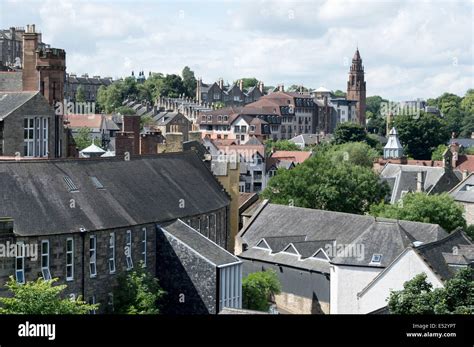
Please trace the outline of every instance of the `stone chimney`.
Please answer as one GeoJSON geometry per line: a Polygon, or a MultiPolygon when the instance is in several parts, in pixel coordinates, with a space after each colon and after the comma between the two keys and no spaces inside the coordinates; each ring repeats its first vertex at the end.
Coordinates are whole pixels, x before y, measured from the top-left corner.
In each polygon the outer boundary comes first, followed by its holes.
{"type": "Polygon", "coordinates": [[[199,77],[196,82],[196,99],[199,104],[202,100],[201,97],[201,93],[202,81],[201,77],[199,77]]]}
{"type": "Polygon", "coordinates": [[[168,133],[165,135],[166,139],[166,152],[182,152],[183,148],[183,133],[179,132],[175,132],[173,133],[168,133]]]}
{"type": "Polygon", "coordinates": [[[452,157],[452,167],[455,168],[456,168],[458,160],[459,152],[460,147],[458,143],[454,142],[449,146],[453,156],[452,157]]]}
{"type": "Polygon", "coordinates": [[[35,25],[27,25],[27,29],[23,35],[23,56],[22,60],[23,64],[22,80],[23,86],[23,91],[36,91],[40,90],[38,72],[36,68],[36,51],[38,47],[38,35],[35,31],[35,25]]]}
{"type": "Polygon", "coordinates": [[[279,84],[278,87],[278,91],[283,92],[284,92],[284,85],[283,84],[279,84]]]}
{"type": "Polygon", "coordinates": [[[218,83],[219,88],[222,90],[223,90],[223,78],[219,78],[218,83]]]}
{"type": "Polygon", "coordinates": [[[263,81],[260,81],[258,85],[259,91],[260,89],[261,94],[264,94],[264,85],[263,81]]]}
{"type": "Polygon", "coordinates": [[[201,131],[190,131],[188,134],[188,141],[194,141],[201,142],[202,138],[202,136],[201,131]]]}
{"type": "Polygon", "coordinates": [[[242,92],[243,90],[243,82],[242,78],[239,82],[239,88],[242,92]]]}
{"type": "Polygon", "coordinates": [[[424,190],[424,173],[425,172],[421,171],[417,173],[417,181],[416,192],[423,192],[424,190]]]}
{"type": "Polygon", "coordinates": [[[136,115],[124,115],[122,123],[122,133],[127,134],[133,138],[133,149],[130,153],[134,155],[139,155],[140,139],[140,117],[136,115]]]}

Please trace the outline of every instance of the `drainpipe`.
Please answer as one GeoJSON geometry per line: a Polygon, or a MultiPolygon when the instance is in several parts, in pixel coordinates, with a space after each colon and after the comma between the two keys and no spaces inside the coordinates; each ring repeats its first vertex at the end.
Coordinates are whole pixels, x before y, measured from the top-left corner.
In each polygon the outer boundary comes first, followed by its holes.
{"type": "Polygon", "coordinates": [[[81,282],[82,288],[82,300],[85,301],[86,301],[85,294],[85,241],[86,229],[84,228],[80,228],[82,243],[82,278],[81,282]]]}

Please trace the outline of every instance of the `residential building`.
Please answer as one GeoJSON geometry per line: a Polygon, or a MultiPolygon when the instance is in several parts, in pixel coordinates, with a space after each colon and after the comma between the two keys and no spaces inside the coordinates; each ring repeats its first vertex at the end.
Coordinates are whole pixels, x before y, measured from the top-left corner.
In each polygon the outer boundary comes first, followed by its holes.
{"type": "Polygon", "coordinates": [[[205,102],[211,104],[222,103],[227,106],[234,105],[244,105],[255,101],[264,95],[264,84],[260,81],[257,86],[246,89],[244,89],[242,80],[240,80],[236,83],[232,85],[225,85],[222,78],[211,84],[204,84],[201,78],[198,78],[196,88],[196,100],[198,103],[205,102]]]}
{"type": "Polygon", "coordinates": [[[282,293],[276,296],[277,309],[292,313],[329,313],[333,314],[348,313],[359,313],[358,294],[400,255],[405,249],[421,243],[426,244],[443,239],[447,234],[440,226],[433,224],[378,218],[366,215],[359,215],[272,204],[265,200],[258,207],[236,238],[236,254],[244,261],[243,268],[244,276],[250,273],[271,269],[277,273],[282,286],[282,293]]]}
{"type": "MultiPolygon", "coordinates": [[[[25,32],[25,28],[21,27],[11,27],[8,29],[4,29],[0,30],[0,61],[3,65],[8,67],[17,69],[22,67],[23,57],[23,36],[25,32]]],[[[40,32],[37,38],[38,38],[38,46],[43,49],[49,46],[42,42],[42,37],[40,32]]]]}
{"type": "Polygon", "coordinates": [[[320,135],[318,134],[301,134],[289,140],[289,141],[295,143],[302,151],[305,147],[314,146],[320,143],[321,139],[320,135]]]}
{"type": "Polygon", "coordinates": [[[71,101],[75,102],[78,89],[81,88],[84,94],[85,102],[97,102],[97,95],[98,91],[101,86],[107,87],[113,83],[113,79],[110,77],[104,77],[96,76],[90,77],[86,74],[79,76],[73,73],[70,74],[66,73],[65,90],[65,98],[67,101],[71,101]]]}
{"type": "Polygon", "coordinates": [[[184,313],[217,314],[224,306],[241,308],[241,262],[225,250],[229,245],[229,196],[194,151],[146,156],[130,156],[128,161],[121,157],[111,158],[14,161],[0,163],[0,193],[8,204],[0,204],[1,240],[11,244],[38,245],[42,255],[36,259],[21,256],[0,259],[0,295],[5,295],[5,283],[11,275],[19,282],[32,281],[38,278],[59,278],[59,284],[67,284],[66,295],[73,297],[80,295],[87,301],[92,298],[100,305],[99,312],[110,312],[113,304],[113,290],[117,284],[117,277],[143,264],[156,277],[168,296],[163,313],[184,313]],[[181,304],[182,294],[187,305],[181,304]]]}
{"type": "Polygon", "coordinates": [[[450,191],[450,195],[454,198],[454,200],[462,205],[464,209],[464,217],[468,225],[474,224],[474,174],[471,173],[450,191]]]}
{"type": "Polygon", "coordinates": [[[442,239],[425,244],[423,243],[409,246],[390,264],[382,271],[357,294],[357,313],[365,314],[379,310],[387,306],[387,299],[392,291],[402,290],[405,282],[409,281],[419,274],[425,274],[428,282],[435,288],[440,288],[444,287],[445,282],[453,277],[459,269],[473,266],[474,262],[474,246],[472,242],[469,238],[461,229],[458,229],[442,239]]]}

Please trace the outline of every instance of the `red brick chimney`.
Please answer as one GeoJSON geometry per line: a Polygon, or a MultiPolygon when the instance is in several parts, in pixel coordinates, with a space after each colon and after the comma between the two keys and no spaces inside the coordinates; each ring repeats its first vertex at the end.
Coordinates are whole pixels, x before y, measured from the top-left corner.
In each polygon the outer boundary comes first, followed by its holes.
{"type": "Polygon", "coordinates": [[[40,86],[39,85],[39,79],[38,72],[36,68],[36,51],[38,47],[38,35],[35,31],[35,26],[27,25],[26,31],[23,35],[23,70],[22,75],[23,91],[38,91],[40,86]]]}
{"type": "Polygon", "coordinates": [[[140,137],[140,117],[136,115],[124,115],[122,125],[122,133],[125,133],[132,137],[133,137],[133,149],[130,153],[134,155],[139,155],[140,137]]]}

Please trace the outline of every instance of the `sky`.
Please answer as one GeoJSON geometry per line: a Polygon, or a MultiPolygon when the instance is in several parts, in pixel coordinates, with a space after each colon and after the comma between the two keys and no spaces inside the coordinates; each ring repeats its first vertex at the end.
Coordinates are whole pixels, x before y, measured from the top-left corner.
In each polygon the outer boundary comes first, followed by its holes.
{"type": "Polygon", "coordinates": [[[255,77],[268,85],[283,84],[287,87],[294,84],[315,88],[322,86],[334,90],[345,90],[352,57],[358,46],[365,67],[367,88],[367,96],[378,95],[397,101],[436,97],[447,91],[463,96],[469,88],[474,88],[474,0],[397,1],[391,0],[332,0],[328,1],[260,0],[219,1],[215,0],[160,1],[142,0],[94,1],[64,0],[0,0],[0,28],[19,27],[34,24],[42,33],[44,41],[53,47],[65,49],[67,54],[67,72],[72,73],[117,77],[128,76],[134,71],[173,73],[180,74],[184,66],[189,66],[206,84],[221,78],[230,83],[242,77],[255,77]]]}

